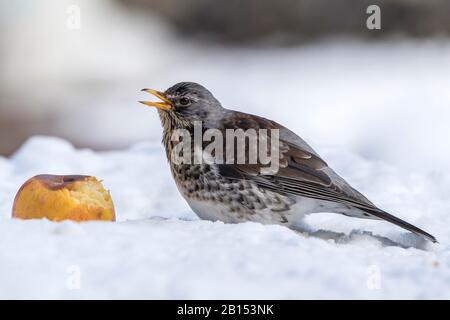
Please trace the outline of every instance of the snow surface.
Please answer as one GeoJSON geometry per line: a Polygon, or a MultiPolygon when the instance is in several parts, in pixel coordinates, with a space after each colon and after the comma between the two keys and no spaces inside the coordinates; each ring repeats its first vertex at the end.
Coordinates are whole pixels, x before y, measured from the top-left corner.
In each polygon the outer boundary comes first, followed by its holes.
{"type": "Polygon", "coordinates": [[[56,138],[39,136],[30,138],[10,159],[0,157],[0,298],[181,298],[445,298],[450,299],[450,251],[448,229],[450,218],[449,175],[425,172],[414,172],[365,159],[342,148],[321,147],[322,155],[339,173],[381,207],[423,228],[436,236],[441,244],[426,244],[416,237],[386,222],[353,219],[327,213],[310,216],[307,221],[315,230],[322,229],[342,233],[335,241],[300,234],[280,226],[265,226],[257,223],[227,224],[199,220],[184,202],[171,179],[162,146],[158,143],[140,143],[124,151],[97,152],[75,149],[66,141],[56,138]],[[9,218],[15,192],[26,179],[40,173],[65,174],[87,174],[97,176],[111,192],[116,206],[117,222],[56,223],[45,220],[22,221],[9,218]]]}
{"type": "Polygon", "coordinates": [[[76,33],[62,27],[66,6],[72,2],[47,0],[31,6],[7,4],[0,13],[17,10],[7,18],[2,73],[4,90],[13,92],[18,105],[30,105],[29,114],[48,107],[53,118],[70,140],[87,145],[131,145],[130,141],[149,140],[127,150],[97,153],[89,150],[76,150],[67,142],[55,138],[33,137],[10,159],[0,157],[0,298],[450,298],[450,252],[449,248],[450,192],[450,125],[450,41],[445,38],[420,40],[398,38],[368,42],[355,39],[329,39],[286,48],[234,48],[206,45],[174,36],[161,19],[133,14],[129,16],[107,1],[83,1],[83,28],[76,33]],[[285,125],[306,139],[336,171],[379,206],[435,235],[441,243],[427,245],[403,230],[386,222],[352,219],[331,214],[313,215],[307,221],[314,227],[352,236],[338,236],[338,243],[301,235],[286,228],[249,223],[229,225],[198,220],[181,197],[170,177],[160,140],[160,123],[153,111],[140,107],[135,101],[148,98],[138,90],[148,87],[162,90],[180,81],[194,81],[205,85],[227,107],[268,117],[285,125]],[[19,186],[28,178],[39,173],[96,175],[110,189],[117,209],[118,223],[84,223],[10,220],[12,201],[19,186]],[[80,288],[76,289],[73,282],[79,270],[80,288]]]}

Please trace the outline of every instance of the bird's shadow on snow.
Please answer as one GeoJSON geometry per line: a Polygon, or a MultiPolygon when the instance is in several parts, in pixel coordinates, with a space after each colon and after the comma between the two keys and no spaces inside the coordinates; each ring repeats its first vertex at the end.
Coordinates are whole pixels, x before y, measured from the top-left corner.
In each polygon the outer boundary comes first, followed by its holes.
{"type": "MultiPolygon", "coordinates": [[[[429,242],[421,237],[411,233],[404,233],[400,235],[398,239],[394,240],[383,236],[377,235],[369,231],[357,230],[353,230],[348,234],[327,230],[312,230],[308,224],[304,223],[299,223],[292,227],[293,230],[303,236],[316,238],[328,241],[332,241],[338,244],[355,244],[365,242],[377,243],[382,247],[399,247],[404,249],[415,248],[421,250],[428,250],[429,242]]],[[[190,222],[200,221],[200,219],[188,217],[178,217],[177,219],[181,221],[190,222]]],[[[148,219],[154,221],[164,221],[171,220],[171,218],[158,216],[154,216],[148,219]]]]}
{"type": "Polygon", "coordinates": [[[398,240],[393,240],[386,237],[374,234],[369,231],[353,230],[348,234],[326,230],[314,230],[299,228],[294,230],[307,237],[312,237],[328,241],[333,241],[338,244],[346,244],[366,242],[374,242],[374,241],[383,247],[398,247],[406,249],[411,248],[415,248],[421,250],[428,250],[428,241],[412,233],[408,233],[402,234],[398,240]]]}

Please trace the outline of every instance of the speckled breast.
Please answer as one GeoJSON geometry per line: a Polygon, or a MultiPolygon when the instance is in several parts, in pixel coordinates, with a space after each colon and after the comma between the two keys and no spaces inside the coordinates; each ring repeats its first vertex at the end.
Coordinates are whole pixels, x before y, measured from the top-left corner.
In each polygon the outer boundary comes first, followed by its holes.
{"type": "Polygon", "coordinates": [[[283,223],[287,222],[286,214],[290,211],[291,207],[296,202],[293,198],[260,188],[256,184],[249,180],[239,180],[221,176],[217,167],[218,166],[206,164],[190,165],[180,164],[182,165],[171,164],[171,170],[174,178],[181,193],[191,206],[192,202],[197,203],[202,203],[202,206],[196,205],[196,213],[201,217],[211,215],[217,217],[215,220],[221,220],[227,222],[253,221],[259,221],[265,216],[271,220],[275,219],[279,221],[270,221],[270,223],[283,223]],[[213,214],[198,211],[206,211],[220,211],[213,214]],[[274,216],[273,212],[280,213],[274,216]]]}

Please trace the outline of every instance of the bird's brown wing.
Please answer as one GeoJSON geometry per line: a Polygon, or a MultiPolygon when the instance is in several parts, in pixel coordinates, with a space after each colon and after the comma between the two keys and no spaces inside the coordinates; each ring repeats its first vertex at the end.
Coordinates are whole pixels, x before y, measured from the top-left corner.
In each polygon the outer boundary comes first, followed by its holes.
{"type": "MultiPolygon", "coordinates": [[[[222,123],[222,130],[239,128],[244,130],[251,129],[278,129],[280,142],[279,170],[272,174],[262,174],[262,169],[269,165],[255,164],[244,164],[222,165],[221,170],[232,176],[253,180],[263,187],[272,188],[284,193],[304,196],[348,204],[352,204],[372,209],[376,208],[368,199],[350,186],[347,182],[337,175],[317,153],[299,137],[281,125],[273,121],[253,115],[236,112],[222,123]]],[[[255,146],[246,145],[247,150],[255,146]]]]}
{"type": "MultiPolygon", "coordinates": [[[[271,174],[261,174],[262,164],[249,164],[219,165],[221,174],[230,178],[250,180],[254,182],[261,188],[287,194],[306,197],[324,201],[339,203],[346,207],[360,209],[364,214],[360,214],[355,210],[355,217],[363,217],[386,220],[408,230],[425,237],[432,241],[437,242],[433,236],[418,228],[378,208],[331,169],[323,159],[304,141],[293,132],[273,121],[252,115],[241,113],[236,113],[223,123],[222,129],[233,128],[240,128],[244,130],[251,128],[256,129],[279,129],[280,145],[279,170],[271,174]]],[[[348,210],[347,214],[352,215],[352,211],[348,210]]]]}

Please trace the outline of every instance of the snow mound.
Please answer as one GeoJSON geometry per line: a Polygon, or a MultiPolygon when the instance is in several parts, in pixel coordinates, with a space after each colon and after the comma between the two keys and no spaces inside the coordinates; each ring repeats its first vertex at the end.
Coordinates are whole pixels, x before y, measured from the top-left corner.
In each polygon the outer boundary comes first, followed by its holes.
{"type": "Polygon", "coordinates": [[[56,137],[32,137],[10,159],[0,158],[0,298],[165,298],[169,299],[198,298],[424,298],[450,298],[450,252],[448,229],[450,218],[449,175],[426,172],[412,172],[368,160],[349,152],[322,147],[324,157],[332,167],[379,206],[434,234],[441,244],[427,244],[416,237],[386,222],[353,219],[327,213],[310,216],[307,220],[314,232],[308,235],[303,235],[283,227],[246,223],[234,225],[198,220],[178,193],[170,175],[162,146],[152,143],[142,143],[123,151],[97,152],[76,149],[69,143],[56,137]],[[110,190],[116,207],[117,223],[99,222],[78,223],[68,222],[55,223],[45,220],[22,221],[10,219],[13,198],[20,185],[31,176],[42,173],[95,175],[110,190]],[[330,240],[322,240],[325,234],[330,240]]]}

